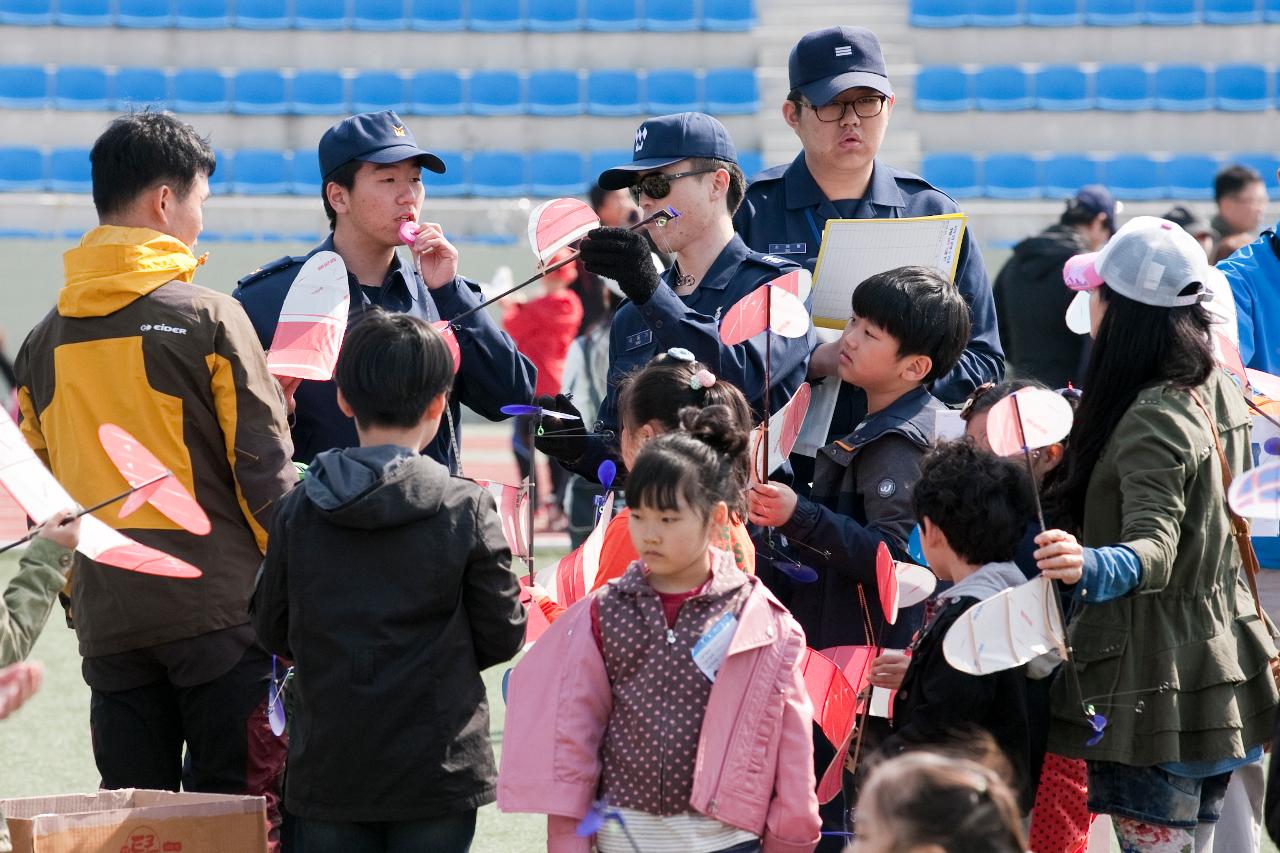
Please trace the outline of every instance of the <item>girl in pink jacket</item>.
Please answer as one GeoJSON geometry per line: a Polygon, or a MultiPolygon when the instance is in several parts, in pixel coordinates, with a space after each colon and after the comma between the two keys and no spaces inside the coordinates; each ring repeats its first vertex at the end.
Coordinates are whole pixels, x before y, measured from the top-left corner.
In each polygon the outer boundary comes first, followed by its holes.
{"type": "Polygon", "coordinates": [[[820,825],[812,765],[811,710],[800,666],[806,638],[796,622],[755,577],[737,570],[733,556],[709,545],[733,509],[741,515],[749,476],[748,437],[723,405],[681,412],[683,430],[652,439],[640,453],[627,483],[630,534],[640,558],[622,576],[571,607],[545,634],[512,672],[498,794],[500,810],[548,814],[548,850],[611,853],[809,853],[818,841],[820,825]]]}

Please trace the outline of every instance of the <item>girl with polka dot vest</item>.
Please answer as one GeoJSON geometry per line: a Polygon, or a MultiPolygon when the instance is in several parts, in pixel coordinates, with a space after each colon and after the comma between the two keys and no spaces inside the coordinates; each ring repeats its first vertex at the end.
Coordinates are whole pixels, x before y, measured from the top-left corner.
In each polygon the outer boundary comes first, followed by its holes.
{"type": "Polygon", "coordinates": [[[818,840],[819,821],[812,764],[811,709],[800,668],[806,640],[797,623],[755,577],[739,570],[732,555],[713,546],[714,537],[733,512],[742,516],[749,473],[748,436],[728,407],[714,405],[680,412],[681,430],[653,438],[639,451],[627,484],[630,535],[639,557],[624,574],[571,607],[535,645],[512,673],[498,797],[501,810],[548,813],[548,850],[611,853],[727,853],[812,851],[818,840]],[[610,816],[599,827],[581,821],[589,812],[610,816]]]}

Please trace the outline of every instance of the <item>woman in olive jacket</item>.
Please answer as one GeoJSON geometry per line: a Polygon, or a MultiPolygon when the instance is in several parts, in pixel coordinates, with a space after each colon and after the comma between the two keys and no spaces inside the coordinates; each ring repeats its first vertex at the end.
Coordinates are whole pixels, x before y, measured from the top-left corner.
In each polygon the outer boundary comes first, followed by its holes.
{"type": "Polygon", "coordinates": [[[1277,696],[1268,661],[1276,652],[1265,625],[1257,618],[1228,516],[1215,429],[1233,476],[1249,466],[1248,414],[1239,389],[1215,366],[1206,311],[1208,266],[1202,248],[1174,224],[1152,217],[1137,217],[1120,230],[1100,252],[1074,257],[1063,270],[1068,286],[1087,293],[1095,342],[1065,460],[1049,496],[1082,534],[1084,566],[1069,632],[1080,688],[1068,672],[1054,682],[1050,751],[1087,761],[1090,812],[1111,814],[1123,849],[1137,851],[1181,850],[1212,831],[1233,769],[1257,760],[1270,736],[1277,696]],[[1089,704],[1106,722],[1100,738],[1090,720],[1089,704]]]}

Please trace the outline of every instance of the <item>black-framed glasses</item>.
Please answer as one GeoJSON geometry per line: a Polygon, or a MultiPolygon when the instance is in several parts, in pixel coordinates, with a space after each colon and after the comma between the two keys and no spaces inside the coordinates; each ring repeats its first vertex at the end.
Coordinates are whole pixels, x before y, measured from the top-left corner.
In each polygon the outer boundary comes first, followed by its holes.
{"type": "Polygon", "coordinates": [[[872,118],[879,115],[882,111],[885,103],[889,98],[885,95],[870,95],[859,97],[851,101],[834,101],[818,106],[806,103],[802,105],[813,110],[819,121],[833,123],[841,121],[851,107],[858,118],[872,118]]]}
{"type": "Polygon", "coordinates": [[[664,198],[668,195],[671,189],[671,182],[680,178],[714,172],[719,169],[703,169],[673,174],[651,173],[644,176],[629,188],[630,194],[637,204],[642,193],[652,199],[657,200],[664,198]]]}

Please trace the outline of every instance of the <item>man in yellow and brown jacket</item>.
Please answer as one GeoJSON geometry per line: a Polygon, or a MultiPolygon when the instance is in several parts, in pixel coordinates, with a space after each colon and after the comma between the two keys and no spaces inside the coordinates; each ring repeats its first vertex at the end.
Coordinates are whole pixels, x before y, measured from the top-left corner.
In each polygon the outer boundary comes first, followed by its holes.
{"type": "Polygon", "coordinates": [[[113,422],[134,435],[168,467],[207,512],[213,528],[206,538],[187,533],[148,504],[123,521],[109,507],[97,516],[141,542],[190,562],[204,571],[199,579],[169,579],[121,571],[78,555],[70,582],[71,608],[92,700],[90,709],[95,759],[105,788],[132,787],[267,795],[271,804],[284,750],[262,711],[271,670],[271,659],[256,643],[247,610],[273,504],[297,481],[284,403],[247,316],[232,298],[191,283],[199,261],[190,250],[202,228],[202,207],[216,160],[206,141],[171,115],[145,112],[116,119],[92,148],[93,193],[101,224],[65,255],[65,282],[56,307],[31,331],[16,359],[23,433],[30,444],[78,502],[90,506],[127,486],[97,440],[98,426],[113,422]]]}

